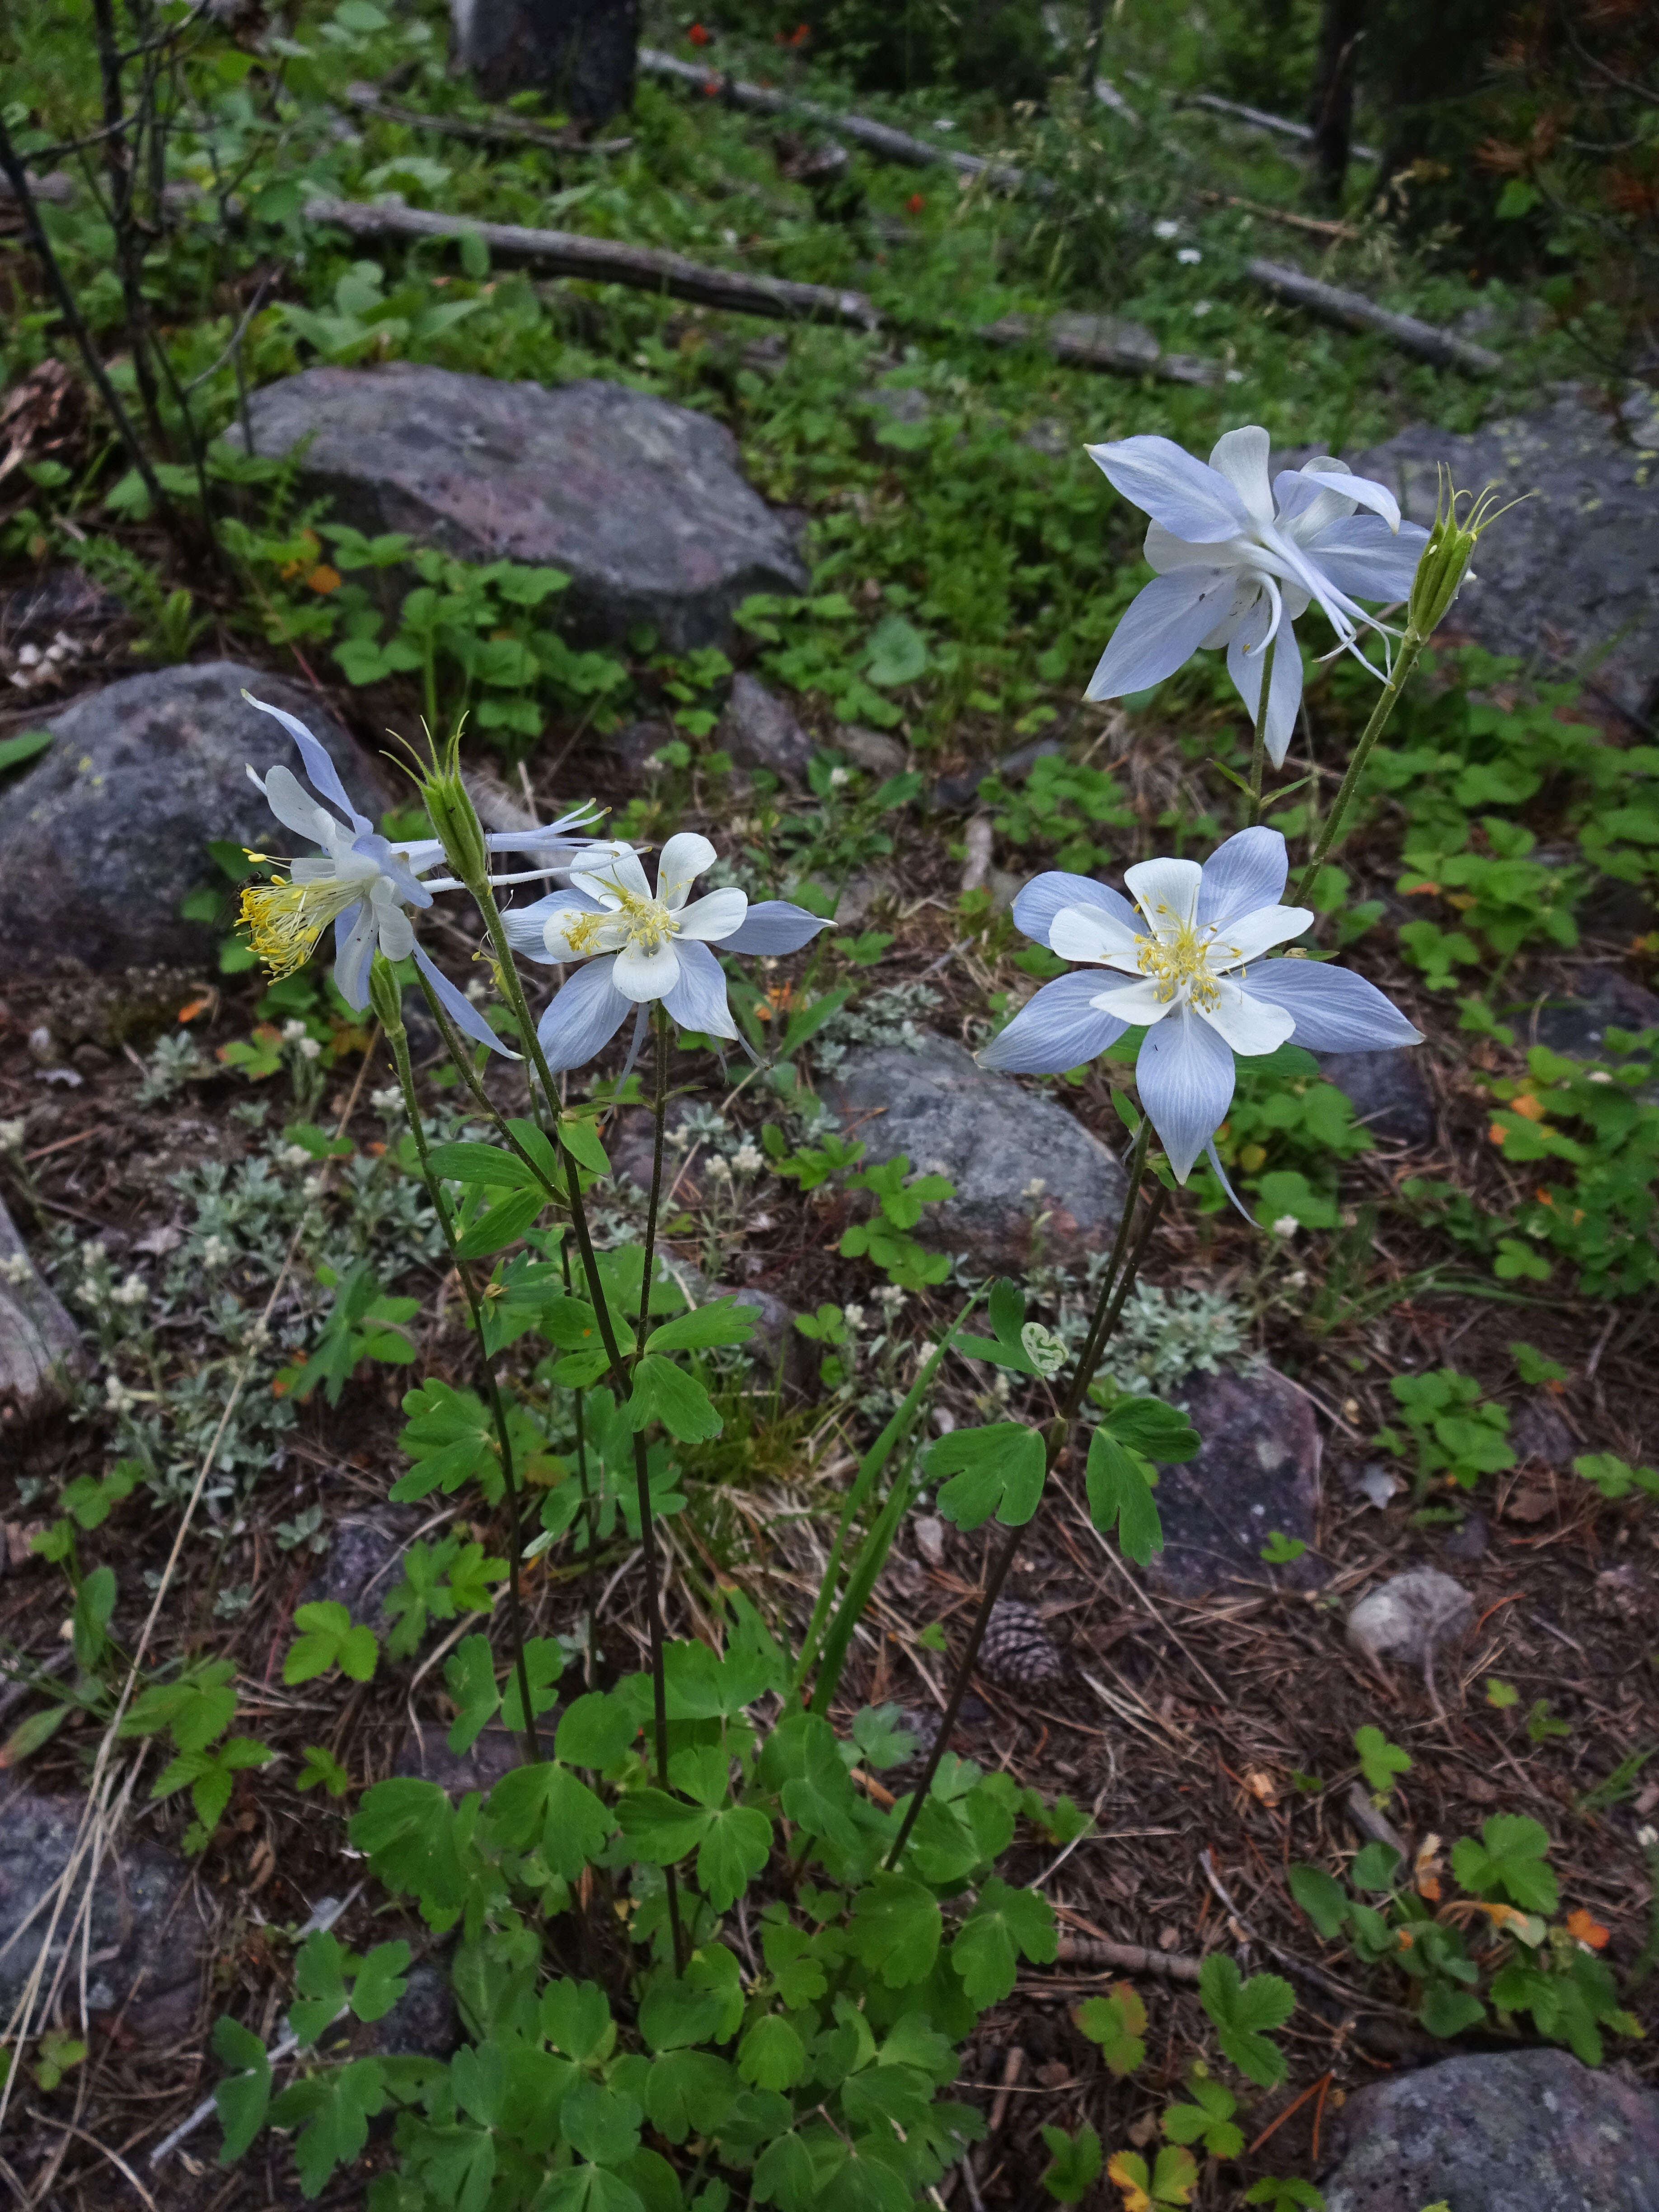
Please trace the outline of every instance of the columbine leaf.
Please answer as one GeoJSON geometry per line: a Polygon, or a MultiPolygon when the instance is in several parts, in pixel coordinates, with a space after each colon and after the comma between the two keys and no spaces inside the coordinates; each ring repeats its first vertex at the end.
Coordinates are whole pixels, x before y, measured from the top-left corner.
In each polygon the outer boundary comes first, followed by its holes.
{"type": "Polygon", "coordinates": [[[781,2014],[765,2014],[755,2021],[743,2036],[738,2052],[738,2069],[743,2079],[757,2088],[778,2092],[787,2090],[802,2079],[805,2070],[805,2049],[796,2029],[781,2014]]]}
{"type": "Polygon", "coordinates": [[[445,1663],[445,1682],[457,1706],[457,1717],[447,1735],[449,1751],[459,1754],[469,1749],[501,1705],[501,1693],[495,1680],[494,1656],[487,1637],[477,1633],[464,1639],[445,1663]]]}
{"type": "Polygon", "coordinates": [[[638,1431],[657,1419],[681,1442],[707,1441],[720,1433],[723,1425],[702,1385],[692,1376],[660,1354],[647,1352],[641,1358],[635,1370],[632,1395],[617,1416],[627,1429],[638,1431]]]}
{"type": "Polygon", "coordinates": [[[880,1871],[854,1897],[846,1936],[849,1949],[871,1972],[878,1972],[887,1988],[897,1988],[924,1979],[933,1969],[941,1940],[942,1917],[937,1899],[927,1887],[908,1876],[880,1871]]]}
{"type": "Polygon", "coordinates": [[[1350,1909],[1349,1897],[1340,1883],[1324,1870],[1304,1863],[1290,1866],[1287,1877],[1291,1893],[1321,1936],[1328,1940],[1339,1936],[1350,1909]]]}
{"type": "Polygon", "coordinates": [[[721,1913],[730,1909],[766,1864],[771,1846],[772,1825],[765,1813],[755,1807],[732,1806],[711,1814],[708,1831],[697,1850],[696,1881],[714,1909],[721,1913]]]}
{"type": "Polygon", "coordinates": [[[222,2016],[214,2026],[212,2045],[215,2055],[227,2066],[238,2069],[216,2084],[214,2094],[223,2136],[220,2164],[231,2165],[242,2156],[265,2123],[270,2095],[271,2070],[266,2049],[259,2037],[229,2016],[222,2016]]]}
{"type": "Polygon", "coordinates": [[[679,1350],[696,1350],[747,1342],[760,1316],[757,1308],[738,1304],[730,1297],[679,1315],[653,1328],[646,1341],[647,1352],[660,1353],[679,1350]]]}
{"type": "Polygon", "coordinates": [[[689,2049],[665,2052],[653,2062],[645,2086],[645,2109],[653,2126],[672,2143],[683,2142],[692,2134],[712,2136],[731,2109],[739,2091],[738,2075],[729,2062],[712,2053],[689,2049]]]}
{"type": "Polygon", "coordinates": [[[1103,1534],[1117,1528],[1120,1545],[1126,1555],[1143,1567],[1163,1546],[1161,1522],[1151,1490],[1146,1462],[1103,1428],[1097,1428],[1091,1436],[1085,1471],[1085,1484],[1091,1517],[1103,1534]]]}
{"type": "Polygon", "coordinates": [[[1273,2087],[1285,2078],[1287,2069],[1284,2056],[1263,2031],[1281,2026],[1295,2008],[1294,1992],[1288,1982],[1273,1974],[1256,1974],[1244,1981],[1234,1960],[1217,1952],[1204,1960],[1200,1976],[1200,2000],[1217,2029],[1221,2049],[1238,2070],[1263,2087],[1273,2087]]]}
{"type": "Polygon", "coordinates": [[[356,2159],[367,2144],[368,2119],[380,2112],[385,2101],[384,2075],[380,2061],[364,2057],[337,2068],[330,2068],[289,2086],[271,2103],[270,2119],[277,2127],[301,2127],[293,2148],[305,2197],[317,2197],[336,2166],[356,2159]]]}
{"type": "Polygon", "coordinates": [[[925,1463],[929,1476],[951,1475],[938,1492],[939,1512],[964,1530],[975,1529],[994,1513],[1004,1526],[1021,1526],[1031,1519],[1040,1501],[1045,1480],[1045,1451],[1042,1435],[1019,1424],[1002,1422],[988,1427],[957,1431],[937,1439],[926,1454],[925,1463]]]}
{"type": "Polygon", "coordinates": [[[1183,1412],[1151,1395],[1126,1395],[1118,1399],[1100,1425],[1119,1442],[1148,1459],[1159,1463],[1175,1463],[1193,1458],[1201,1447],[1201,1439],[1183,1412]]]}
{"type": "Polygon", "coordinates": [[[1035,1962],[1051,1962],[1057,1956],[1057,1933],[1053,1908],[1036,1891],[1015,1889],[994,1875],[981,1885],[975,1905],[961,1926],[951,1948],[951,1959],[969,1998],[981,2008],[1008,1996],[1015,1985],[1019,1954],[1035,1962]]]}

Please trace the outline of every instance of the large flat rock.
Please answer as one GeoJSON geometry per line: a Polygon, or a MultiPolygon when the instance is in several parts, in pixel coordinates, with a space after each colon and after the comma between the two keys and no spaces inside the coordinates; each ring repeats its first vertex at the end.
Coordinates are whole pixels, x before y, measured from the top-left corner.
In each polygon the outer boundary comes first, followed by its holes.
{"type": "Polygon", "coordinates": [[[573,579],[557,612],[574,634],[591,642],[621,641],[637,622],[654,624],[659,644],[673,651],[729,643],[733,611],[752,592],[799,592],[808,581],[790,526],[743,479],[732,434],[704,416],[621,386],[589,380],[552,389],[402,362],[369,370],[315,367],[252,394],[249,416],[257,451],[276,456],[308,438],[301,474],[307,492],[331,496],[336,517],[371,532],[399,532],[465,560],[558,567],[573,579]]]}
{"type": "Polygon", "coordinates": [[[1524,501],[1492,523],[1476,550],[1474,580],[1466,583],[1447,621],[1494,651],[1567,662],[1589,676],[1595,689],[1632,714],[1648,715],[1659,688],[1659,410],[1652,393],[1638,394],[1615,417],[1587,397],[1568,392],[1536,411],[1493,422],[1470,436],[1455,436],[1429,426],[1413,426],[1377,447],[1347,457],[1354,469],[1393,488],[1407,518],[1430,525],[1437,505],[1437,464],[1447,464],[1459,489],[1494,488],[1501,501],[1524,501]]]}
{"type": "Polygon", "coordinates": [[[1328,2212],[1414,2212],[1442,2202],[1462,2212],[1659,2212],[1659,2096],[1624,2081],[1608,2069],[1592,2071],[1562,2050],[1534,2049],[1452,2057],[1410,2075],[1367,2085],[1351,2096],[1337,2118],[1334,2169],[1321,2179],[1328,2212]]]}
{"type": "Polygon", "coordinates": [[[1194,1372],[1162,1394],[1186,1411],[1203,1444],[1191,1462],[1162,1468],[1156,1495],[1165,1547],[1153,1557],[1149,1572],[1158,1583],[1185,1599],[1271,1582],[1302,1588],[1319,1579],[1321,1570],[1310,1553],[1287,1565],[1271,1566],[1261,1559],[1261,1548],[1275,1533],[1310,1546],[1316,1534],[1322,1445],[1311,1402],[1291,1381],[1270,1368],[1243,1374],[1194,1372]]]}
{"type": "Polygon", "coordinates": [[[968,1256],[980,1266],[1017,1268],[1030,1261],[1036,1237],[1045,1255],[1070,1263],[1111,1244],[1127,1188],[1123,1169],[1109,1149],[1058,1105],[979,1066],[965,1048],[946,1038],[928,1036],[919,1051],[880,1046],[850,1052],[825,1091],[846,1132],[861,1139],[872,1164],[904,1152],[914,1170],[941,1171],[956,1185],[956,1196],[929,1210],[915,1233],[920,1240],[968,1256]]]}
{"type": "Polygon", "coordinates": [[[380,771],[310,691],[239,663],[222,661],[159,670],[112,684],[44,720],[55,741],[26,771],[0,786],[0,939],[18,969],[38,973],[67,955],[96,973],[199,961],[213,953],[212,932],[179,913],[186,894],[218,874],[206,847],[214,839],[269,849],[273,837],[290,841],[245,772],[283,762],[298,770],[297,751],[276,723],[247,706],[243,689],[302,718],[326,746],[362,811],[374,818],[392,800],[380,771]]]}

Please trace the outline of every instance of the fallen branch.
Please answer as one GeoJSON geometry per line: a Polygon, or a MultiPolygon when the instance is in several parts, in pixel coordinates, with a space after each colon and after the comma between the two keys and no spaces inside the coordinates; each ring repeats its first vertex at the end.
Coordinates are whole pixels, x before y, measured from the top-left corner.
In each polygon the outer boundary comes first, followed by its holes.
{"type": "Polygon", "coordinates": [[[1202,1962],[1197,1958],[1173,1952],[1157,1951],[1110,1939],[1091,1922],[1066,1905],[1056,1904],[1054,1909],[1060,1918],[1083,1931],[1082,1936],[1060,1936],[1057,1958],[1060,1962],[1094,1965],[1154,1978],[1197,1983],[1202,1962]]]}
{"type": "MultiPolygon", "coordinates": [[[[885,316],[861,293],[708,267],[675,254],[574,234],[487,222],[408,208],[395,201],[365,203],[317,198],[305,203],[305,222],[337,225],[358,240],[479,237],[498,260],[557,275],[618,283],[731,312],[850,326],[870,331],[898,325],[918,336],[945,334],[911,319],[885,316]]],[[[1111,318],[1060,314],[1043,324],[1013,315],[971,333],[994,346],[1040,342],[1062,363],[1117,373],[1154,375],[1180,382],[1206,383],[1212,374],[1204,363],[1160,353],[1149,331],[1111,318]]]]}
{"type": "Polygon", "coordinates": [[[949,166],[969,179],[983,178],[1000,188],[1016,191],[1029,185],[1046,195],[1053,187],[1018,167],[921,140],[896,128],[857,114],[841,114],[786,92],[740,81],[728,75],[652,49],[639,50],[638,65],[644,73],[670,79],[720,97],[730,106],[752,112],[804,118],[857,143],[884,159],[913,167],[949,166]]]}
{"type": "Polygon", "coordinates": [[[1363,295],[1330,285],[1293,268],[1258,258],[1246,263],[1246,275],[1280,300],[1351,329],[1381,333],[1407,352],[1438,367],[1455,368],[1472,375],[1500,372],[1504,365],[1500,356],[1458,335],[1407,314],[1384,309],[1363,295]]]}
{"type": "MultiPolygon", "coordinates": [[[[1266,134],[1286,137],[1305,145],[1310,143],[1315,135],[1311,127],[1255,107],[1207,93],[1200,92],[1180,95],[1175,104],[1197,106],[1224,116],[1266,134]]],[[[1377,149],[1354,143],[1349,149],[1352,158],[1373,164],[1382,159],[1377,149]]]]}
{"type": "Polygon", "coordinates": [[[629,137],[602,140],[587,140],[570,127],[556,131],[517,118],[501,117],[479,120],[435,115],[406,109],[384,99],[380,89],[372,84],[356,82],[346,87],[343,101],[367,115],[431,133],[481,144],[524,144],[561,154],[577,153],[610,154],[628,150],[635,142],[629,137]]]}
{"type": "Polygon", "coordinates": [[[1267,221],[1299,229],[1333,242],[1346,241],[1357,234],[1352,226],[1342,221],[1317,217],[1274,207],[1248,198],[1205,190],[1196,193],[1200,204],[1234,207],[1267,221]]]}
{"type": "Polygon", "coordinates": [[[329,223],[343,228],[356,240],[478,237],[500,262],[592,281],[617,283],[730,311],[796,320],[813,320],[874,331],[883,319],[867,297],[861,293],[708,267],[671,252],[565,232],[483,222],[409,208],[395,202],[368,204],[319,197],[307,201],[302,214],[307,224],[329,223]]]}

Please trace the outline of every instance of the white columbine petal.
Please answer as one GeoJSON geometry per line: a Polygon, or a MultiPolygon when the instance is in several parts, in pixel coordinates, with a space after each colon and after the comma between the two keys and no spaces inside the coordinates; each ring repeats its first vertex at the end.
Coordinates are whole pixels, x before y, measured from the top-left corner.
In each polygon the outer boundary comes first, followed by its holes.
{"type": "Polygon", "coordinates": [[[1127,985],[1111,987],[1097,991],[1091,1002],[1097,1010],[1108,1014],[1127,1026],[1152,1025],[1163,1019],[1180,1001],[1167,992],[1162,991],[1157,980],[1148,977],[1127,985]]]}
{"type": "Polygon", "coordinates": [[[631,938],[616,955],[612,979],[615,988],[633,1002],[641,1003],[664,997],[673,988],[680,974],[680,960],[672,944],[665,940],[647,946],[631,938]]]}
{"type": "Polygon", "coordinates": [[[1070,908],[1097,908],[1113,916],[1133,934],[1140,926],[1134,909],[1119,893],[1089,878],[1059,871],[1047,871],[1028,882],[1016,896],[1012,910],[1015,924],[1029,937],[1047,946],[1052,924],[1059,911],[1070,908]]]}
{"type": "Polygon", "coordinates": [[[1193,922],[1202,880],[1202,870],[1199,863],[1185,859],[1170,858],[1148,860],[1125,870],[1125,883],[1147,920],[1159,934],[1193,922]]]}
{"type": "Polygon", "coordinates": [[[1294,1018],[1283,1008],[1256,999],[1236,980],[1227,976],[1218,980],[1213,1000],[1200,1004],[1194,1000],[1193,1010],[1223,1037],[1234,1053],[1245,1056],[1257,1056],[1269,1053],[1289,1039],[1295,1026],[1294,1018]]]}
{"type": "Polygon", "coordinates": [[[1208,951],[1208,964],[1212,973],[1221,974],[1261,958],[1271,947],[1297,937],[1311,927],[1316,918],[1311,910],[1274,904],[1233,919],[1215,931],[1208,951]]]}
{"type": "Polygon", "coordinates": [[[714,943],[733,937],[743,923],[749,906],[746,894],[738,887],[722,887],[683,907],[678,914],[679,938],[714,943]]]}
{"type": "Polygon", "coordinates": [[[1268,474],[1270,441],[1267,430],[1258,426],[1249,426],[1225,433],[1212,450],[1209,466],[1226,479],[1251,519],[1259,523],[1271,524],[1274,516],[1273,494],[1268,474]]]}
{"type": "Polygon", "coordinates": [[[1144,933],[1120,921],[1115,915],[1098,908],[1066,908],[1054,914],[1047,938],[1051,949],[1061,957],[1123,968],[1132,974],[1139,971],[1139,945],[1144,933]]]}
{"type": "Polygon", "coordinates": [[[678,911],[685,905],[693,881],[714,865],[717,854],[712,842],[696,833],[679,832],[670,837],[662,848],[659,860],[657,897],[672,911],[678,911]]]}

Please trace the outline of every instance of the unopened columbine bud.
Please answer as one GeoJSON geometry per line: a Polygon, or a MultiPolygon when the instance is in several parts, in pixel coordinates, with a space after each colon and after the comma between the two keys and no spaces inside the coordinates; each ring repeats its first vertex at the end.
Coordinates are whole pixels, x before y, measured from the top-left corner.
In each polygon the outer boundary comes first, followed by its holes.
{"type": "Polygon", "coordinates": [[[489,870],[488,846],[474,805],[463,781],[459,764],[459,732],[454,734],[440,756],[434,745],[433,767],[419,781],[422,798],[454,876],[476,892],[485,883],[489,870]]]}
{"type": "Polygon", "coordinates": [[[1413,579],[1409,602],[1409,627],[1420,638],[1426,638],[1442,622],[1469,573],[1469,564],[1478,539],[1498,513],[1490,488],[1478,495],[1452,490],[1449,477],[1443,471],[1437,493],[1436,517],[1413,579]],[[1460,506],[1468,510],[1460,520],[1460,506]]]}
{"type": "Polygon", "coordinates": [[[392,963],[377,951],[372,961],[369,979],[370,1003],[386,1033],[390,1036],[402,1033],[404,1026],[401,1009],[401,991],[392,963]]]}

